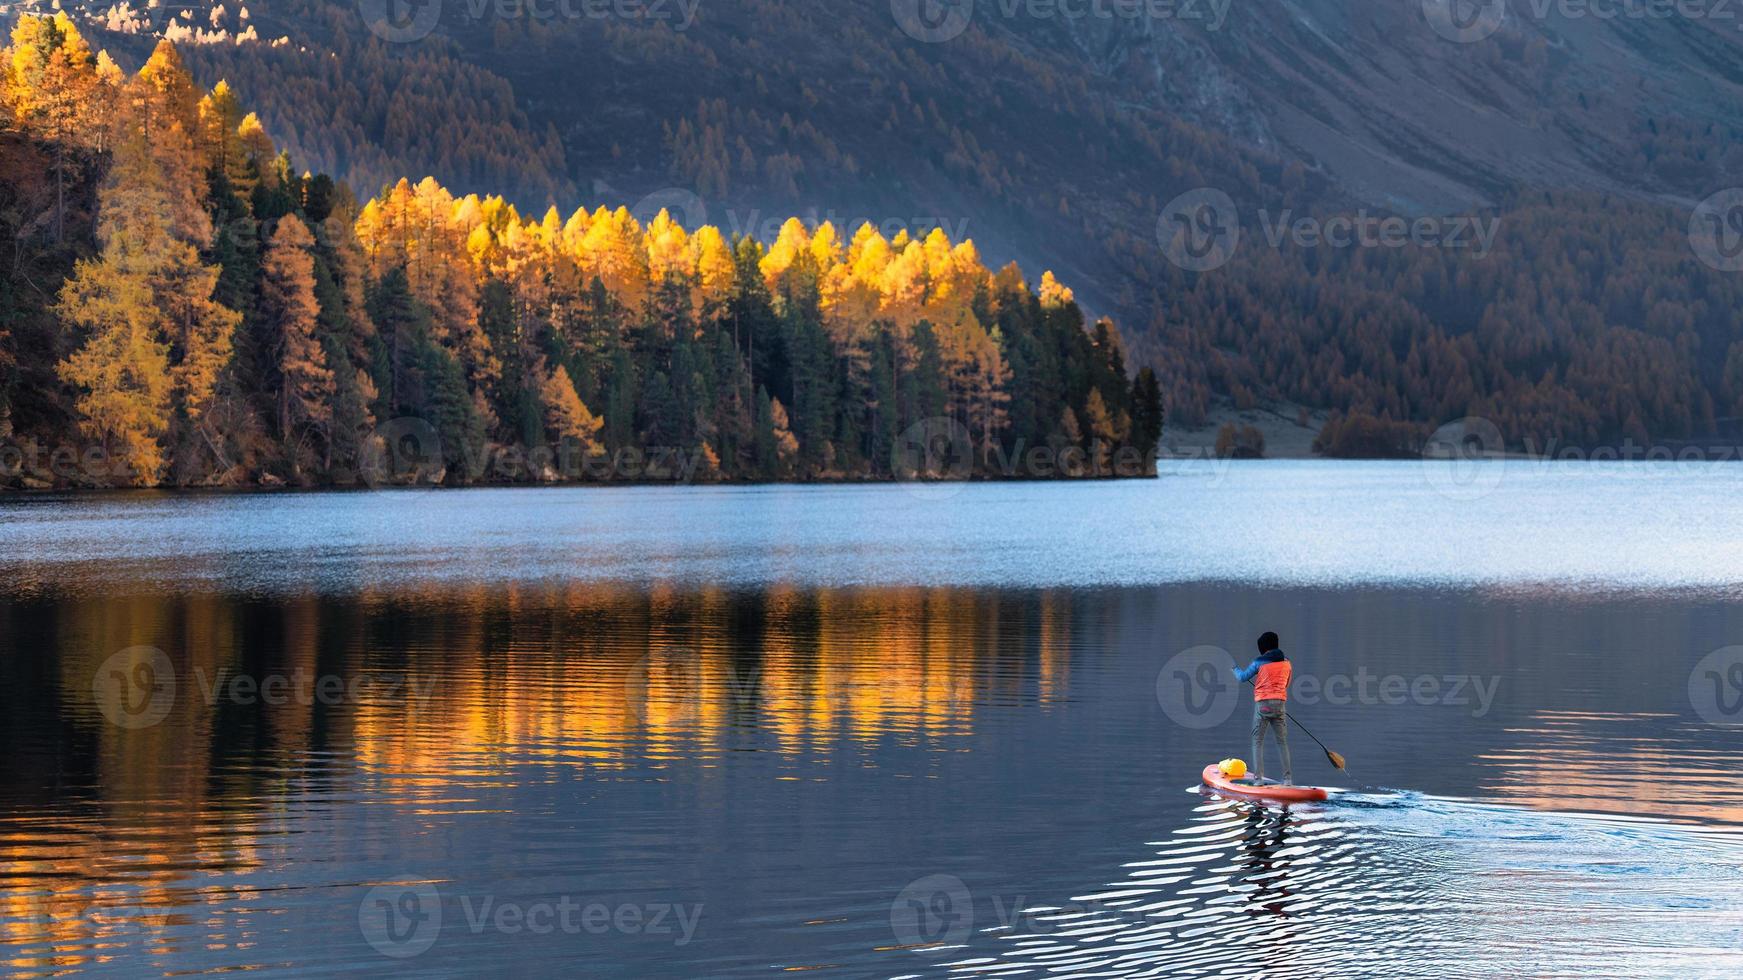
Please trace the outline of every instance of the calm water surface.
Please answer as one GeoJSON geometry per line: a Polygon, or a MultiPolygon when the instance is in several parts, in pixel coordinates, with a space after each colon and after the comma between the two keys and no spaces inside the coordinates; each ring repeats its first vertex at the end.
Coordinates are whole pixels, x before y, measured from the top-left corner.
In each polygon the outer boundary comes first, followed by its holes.
{"type": "Polygon", "coordinates": [[[307,973],[754,975],[801,968],[858,976],[1738,975],[1743,954],[1743,466],[1509,465],[1501,477],[1398,464],[1270,463],[1187,467],[1154,484],[482,491],[0,499],[0,973],[143,975],[270,969],[307,973]],[[1246,753],[1247,706],[1216,670],[1264,628],[1278,629],[1298,667],[1294,714],[1350,762],[1340,775],[1297,733],[1296,777],[1343,789],[1324,805],[1267,811],[1206,798],[1193,789],[1204,763],[1246,753]]]}

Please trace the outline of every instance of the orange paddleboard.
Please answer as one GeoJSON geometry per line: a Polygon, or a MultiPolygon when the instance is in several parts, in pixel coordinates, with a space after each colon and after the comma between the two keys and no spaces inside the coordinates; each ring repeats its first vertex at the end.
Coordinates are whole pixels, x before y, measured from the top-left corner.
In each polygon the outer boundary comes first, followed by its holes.
{"type": "Polygon", "coordinates": [[[1220,795],[1249,801],[1287,803],[1318,801],[1326,800],[1328,795],[1326,789],[1315,787],[1278,785],[1274,784],[1258,785],[1243,781],[1229,779],[1215,763],[1205,768],[1202,775],[1204,785],[1220,795]]]}

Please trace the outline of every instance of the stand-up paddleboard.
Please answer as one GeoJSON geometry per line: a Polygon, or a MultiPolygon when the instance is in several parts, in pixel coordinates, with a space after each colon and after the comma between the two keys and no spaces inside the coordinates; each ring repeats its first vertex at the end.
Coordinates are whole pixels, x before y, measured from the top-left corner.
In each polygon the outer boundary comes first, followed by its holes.
{"type": "Polygon", "coordinates": [[[1228,778],[1215,763],[1204,768],[1202,778],[1205,786],[1219,795],[1249,801],[1283,803],[1322,801],[1328,798],[1327,790],[1318,787],[1259,784],[1228,778]]]}

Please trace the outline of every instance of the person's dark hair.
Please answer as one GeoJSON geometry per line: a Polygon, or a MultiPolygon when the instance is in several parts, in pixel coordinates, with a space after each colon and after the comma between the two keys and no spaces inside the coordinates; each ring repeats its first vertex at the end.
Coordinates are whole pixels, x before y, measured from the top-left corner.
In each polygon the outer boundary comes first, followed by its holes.
{"type": "Polygon", "coordinates": [[[1275,632],[1267,631],[1258,638],[1257,642],[1258,650],[1262,654],[1279,648],[1280,644],[1279,637],[1275,632]]]}

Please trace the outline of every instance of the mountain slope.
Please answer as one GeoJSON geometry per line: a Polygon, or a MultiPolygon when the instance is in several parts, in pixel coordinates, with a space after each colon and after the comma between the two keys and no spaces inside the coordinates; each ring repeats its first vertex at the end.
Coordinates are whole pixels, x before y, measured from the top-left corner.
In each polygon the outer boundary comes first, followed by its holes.
{"type": "Polygon", "coordinates": [[[1129,81],[1134,98],[1324,170],[1358,203],[1386,205],[1406,213],[1444,211],[1494,203],[1517,185],[1702,197],[1743,173],[1743,153],[1737,141],[1743,119],[1743,65],[1735,19],[1608,19],[1574,16],[1550,3],[1513,3],[1498,25],[1480,18],[1467,44],[1447,39],[1423,12],[1433,3],[1350,4],[1333,0],[1266,0],[1229,10],[1219,30],[1200,20],[1000,20],[1015,33],[1071,40],[1087,65],[1129,81]]]}

